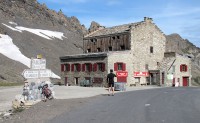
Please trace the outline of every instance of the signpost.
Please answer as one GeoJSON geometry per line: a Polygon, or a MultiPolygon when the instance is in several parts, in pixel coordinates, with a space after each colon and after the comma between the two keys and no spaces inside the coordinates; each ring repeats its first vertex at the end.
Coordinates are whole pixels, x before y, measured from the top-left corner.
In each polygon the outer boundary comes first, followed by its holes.
{"type": "Polygon", "coordinates": [[[31,59],[31,69],[46,69],[46,59],[31,59]]]}
{"type": "Polygon", "coordinates": [[[134,77],[138,77],[145,76],[145,77],[149,76],[149,72],[134,72],[134,77]]]}
{"type": "Polygon", "coordinates": [[[24,78],[28,79],[33,78],[40,78],[51,77],[52,73],[51,70],[47,69],[35,70],[37,69],[25,69],[22,74],[24,78]]]}

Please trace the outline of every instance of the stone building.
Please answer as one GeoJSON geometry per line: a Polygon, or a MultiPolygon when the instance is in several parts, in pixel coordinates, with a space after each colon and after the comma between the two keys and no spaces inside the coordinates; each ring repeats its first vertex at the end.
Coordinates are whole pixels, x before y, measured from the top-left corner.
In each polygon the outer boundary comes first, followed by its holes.
{"type": "Polygon", "coordinates": [[[128,86],[137,85],[149,85],[147,84],[156,85],[162,85],[160,82],[165,79],[167,74],[160,74],[166,72],[165,69],[161,70],[161,66],[163,66],[163,62],[165,50],[165,44],[166,40],[165,36],[157,26],[153,22],[152,18],[145,17],[144,21],[116,26],[108,28],[101,28],[86,35],[83,40],[83,54],[64,56],[60,57],[62,75],[62,79],[65,84],[76,85],[80,85],[82,81],[86,80],[94,86],[106,86],[106,76],[112,68],[117,76],[115,80],[117,82],[125,82],[128,86]]]}
{"type": "Polygon", "coordinates": [[[174,85],[178,84],[178,86],[191,86],[191,58],[189,56],[183,55],[173,52],[168,52],[164,54],[164,58],[161,67],[160,65],[161,76],[162,78],[160,82],[160,85],[171,86],[176,86],[174,85]]]}

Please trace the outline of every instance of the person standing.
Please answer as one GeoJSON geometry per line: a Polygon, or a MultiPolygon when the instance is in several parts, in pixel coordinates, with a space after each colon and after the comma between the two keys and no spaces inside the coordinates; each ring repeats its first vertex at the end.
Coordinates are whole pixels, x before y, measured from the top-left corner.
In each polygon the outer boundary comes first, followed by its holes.
{"type": "Polygon", "coordinates": [[[109,88],[108,87],[109,97],[111,94],[111,89],[112,91],[112,96],[114,96],[114,77],[116,77],[116,75],[114,74],[112,69],[110,69],[110,72],[107,76],[107,81],[109,88]]]}

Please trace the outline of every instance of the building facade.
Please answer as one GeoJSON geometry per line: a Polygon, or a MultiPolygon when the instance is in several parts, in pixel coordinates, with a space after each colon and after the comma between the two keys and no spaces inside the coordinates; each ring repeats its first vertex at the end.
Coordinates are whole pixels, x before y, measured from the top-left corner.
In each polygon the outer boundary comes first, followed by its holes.
{"type": "Polygon", "coordinates": [[[112,68],[117,76],[115,80],[117,82],[125,82],[128,86],[137,85],[161,85],[162,74],[161,74],[164,70],[161,69],[163,62],[165,50],[165,44],[166,40],[165,36],[158,27],[154,24],[152,19],[145,17],[144,21],[116,26],[108,28],[102,28],[90,33],[84,37],[83,42],[83,54],[81,54],[70,56],[64,56],[60,57],[61,65],[62,77],[62,81],[66,84],[76,85],[80,85],[81,81],[88,80],[94,86],[106,86],[106,76],[112,68]]]}

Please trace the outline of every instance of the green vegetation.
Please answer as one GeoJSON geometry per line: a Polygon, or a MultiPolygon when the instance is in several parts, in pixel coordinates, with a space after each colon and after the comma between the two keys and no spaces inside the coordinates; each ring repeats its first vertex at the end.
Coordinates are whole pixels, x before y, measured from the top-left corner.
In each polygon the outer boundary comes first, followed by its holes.
{"type": "Polygon", "coordinates": [[[24,84],[22,83],[17,83],[5,82],[0,82],[0,86],[19,86],[24,84]]]}

